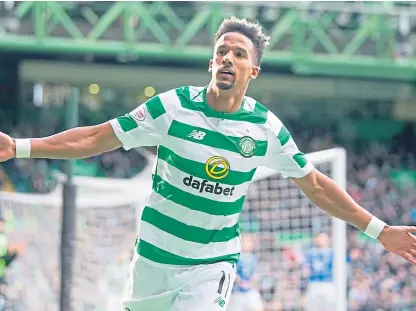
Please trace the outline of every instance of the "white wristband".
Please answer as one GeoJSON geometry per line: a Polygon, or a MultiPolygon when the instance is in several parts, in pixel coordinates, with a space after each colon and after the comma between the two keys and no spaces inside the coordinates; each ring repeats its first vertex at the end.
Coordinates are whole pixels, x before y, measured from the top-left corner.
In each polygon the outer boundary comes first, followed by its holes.
{"type": "Polygon", "coordinates": [[[16,151],[16,158],[30,158],[31,152],[31,144],[30,139],[15,139],[16,151]]]}
{"type": "Polygon", "coordinates": [[[387,224],[381,220],[376,217],[373,217],[367,227],[364,233],[369,236],[375,239],[377,239],[384,228],[387,224]]]}

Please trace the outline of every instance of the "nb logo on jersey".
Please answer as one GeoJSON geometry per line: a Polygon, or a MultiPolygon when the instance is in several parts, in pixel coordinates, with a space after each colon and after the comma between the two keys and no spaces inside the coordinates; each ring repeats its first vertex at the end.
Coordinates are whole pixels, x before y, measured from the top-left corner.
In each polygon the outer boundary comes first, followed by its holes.
{"type": "Polygon", "coordinates": [[[214,303],[219,305],[220,307],[224,307],[226,303],[224,299],[221,298],[223,297],[218,297],[214,302],[214,303]]]}
{"type": "Polygon", "coordinates": [[[202,140],[205,137],[206,133],[202,131],[194,130],[187,136],[190,137],[191,137],[198,140],[202,140]]]}

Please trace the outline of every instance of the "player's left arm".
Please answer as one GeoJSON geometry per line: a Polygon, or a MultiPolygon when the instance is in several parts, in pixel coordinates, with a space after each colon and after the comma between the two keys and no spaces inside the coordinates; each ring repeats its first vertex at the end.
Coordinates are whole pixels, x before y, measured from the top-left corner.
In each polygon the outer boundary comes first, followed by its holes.
{"type": "Polygon", "coordinates": [[[372,217],[371,213],[370,213],[353,200],[345,190],[340,187],[330,178],[316,169],[314,169],[308,174],[301,178],[290,178],[302,191],[308,199],[332,216],[344,220],[361,231],[365,231],[372,217]]]}
{"type": "Polygon", "coordinates": [[[269,129],[267,162],[268,166],[280,172],[284,178],[289,178],[301,189],[308,199],[332,216],[343,220],[372,237],[376,239],[382,244],[384,248],[402,257],[411,263],[416,265],[416,237],[411,233],[416,233],[416,227],[406,226],[390,226],[385,223],[370,213],[353,200],[350,195],[330,178],[318,171],[299,149],[288,131],[279,119],[270,112],[268,118],[269,129]]]}
{"type": "Polygon", "coordinates": [[[353,200],[347,192],[336,184],[333,180],[314,168],[310,173],[301,178],[291,178],[292,181],[301,189],[308,199],[332,216],[343,220],[360,230],[367,233],[374,238],[378,239],[384,248],[402,257],[411,263],[416,265],[416,238],[412,233],[416,232],[416,227],[408,226],[390,226],[379,220],[353,200]]]}

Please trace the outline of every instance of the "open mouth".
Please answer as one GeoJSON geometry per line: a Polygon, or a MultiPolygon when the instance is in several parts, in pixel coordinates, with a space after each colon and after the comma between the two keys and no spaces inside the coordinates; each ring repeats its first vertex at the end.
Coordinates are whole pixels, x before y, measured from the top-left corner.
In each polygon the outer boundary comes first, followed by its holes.
{"type": "Polygon", "coordinates": [[[218,71],[218,73],[223,75],[230,76],[234,76],[234,72],[230,69],[222,69],[218,71]]]}

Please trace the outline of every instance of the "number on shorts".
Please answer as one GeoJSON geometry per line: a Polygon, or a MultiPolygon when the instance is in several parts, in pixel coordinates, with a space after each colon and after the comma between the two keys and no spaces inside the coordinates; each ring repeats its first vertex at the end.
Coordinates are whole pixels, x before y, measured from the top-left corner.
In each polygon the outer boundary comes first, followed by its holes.
{"type": "MultiPolygon", "coordinates": [[[[217,292],[218,294],[222,294],[223,289],[225,280],[226,280],[226,274],[223,270],[222,272],[222,276],[220,280],[217,292]]],[[[225,294],[225,296],[226,298],[229,290],[230,282],[230,275],[229,273],[227,274],[228,278],[227,288],[225,294]]]]}

